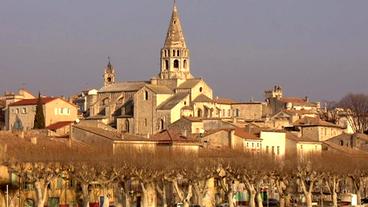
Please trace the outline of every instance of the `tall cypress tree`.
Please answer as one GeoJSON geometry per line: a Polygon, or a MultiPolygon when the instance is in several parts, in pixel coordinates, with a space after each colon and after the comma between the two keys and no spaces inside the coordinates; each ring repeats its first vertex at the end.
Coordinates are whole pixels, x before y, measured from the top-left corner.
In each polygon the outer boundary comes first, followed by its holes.
{"type": "Polygon", "coordinates": [[[34,129],[44,129],[45,127],[45,119],[43,111],[43,106],[40,92],[39,92],[37,104],[36,108],[36,112],[34,122],[34,129]]]}

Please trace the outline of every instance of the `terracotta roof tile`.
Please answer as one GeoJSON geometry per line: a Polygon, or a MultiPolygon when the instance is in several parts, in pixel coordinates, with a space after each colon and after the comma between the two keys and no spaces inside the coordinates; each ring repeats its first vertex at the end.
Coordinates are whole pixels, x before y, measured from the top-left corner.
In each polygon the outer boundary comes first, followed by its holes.
{"type": "Polygon", "coordinates": [[[240,137],[244,139],[248,139],[259,140],[260,138],[251,133],[248,133],[245,129],[237,127],[236,129],[235,127],[235,135],[240,137]]]}
{"type": "Polygon", "coordinates": [[[215,103],[222,104],[232,104],[237,103],[237,102],[231,99],[227,98],[224,98],[218,97],[213,100],[215,103]]]}
{"type": "Polygon", "coordinates": [[[317,117],[305,117],[301,119],[300,119],[292,124],[295,126],[305,127],[318,126],[332,127],[339,128],[343,128],[335,124],[328,122],[324,121],[317,117]]]}
{"type": "MultiPolygon", "coordinates": [[[[18,106],[33,105],[37,105],[38,99],[39,98],[34,98],[36,99],[25,99],[15,102],[11,104],[8,105],[10,106],[18,106]]],[[[41,101],[42,105],[46,104],[52,101],[57,99],[58,98],[48,97],[43,97],[45,98],[41,98],[41,101]]]]}
{"type": "Polygon", "coordinates": [[[182,134],[182,132],[176,129],[167,129],[169,130],[165,130],[151,136],[150,140],[161,142],[164,143],[189,143],[198,144],[200,143],[199,140],[194,137],[193,137],[188,133],[186,136],[182,134]]]}
{"type": "Polygon", "coordinates": [[[214,101],[212,99],[202,94],[201,94],[192,101],[194,102],[207,102],[211,103],[214,101]]]}
{"type": "Polygon", "coordinates": [[[54,131],[58,129],[62,128],[71,124],[72,123],[74,122],[71,121],[61,121],[63,122],[58,122],[50,125],[46,127],[48,129],[54,131]]]}

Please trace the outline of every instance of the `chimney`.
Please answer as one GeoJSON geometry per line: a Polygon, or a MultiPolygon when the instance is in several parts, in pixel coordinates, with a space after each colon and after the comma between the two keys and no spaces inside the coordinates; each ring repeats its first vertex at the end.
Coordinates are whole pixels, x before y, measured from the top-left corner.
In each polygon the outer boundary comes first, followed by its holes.
{"type": "Polygon", "coordinates": [[[37,144],[37,137],[32,137],[31,139],[31,143],[35,145],[37,144]]]}

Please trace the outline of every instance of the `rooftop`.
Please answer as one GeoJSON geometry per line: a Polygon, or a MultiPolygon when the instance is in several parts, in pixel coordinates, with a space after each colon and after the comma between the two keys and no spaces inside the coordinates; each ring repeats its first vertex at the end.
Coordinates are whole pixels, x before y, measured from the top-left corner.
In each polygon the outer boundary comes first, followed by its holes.
{"type": "MultiPolygon", "coordinates": [[[[8,105],[10,106],[20,106],[33,105],[37,105],[38,99],[39,98],[34,98],[36,99],[25,99],[15,102],[11,104],[8,105]]],[[[42,97],[41,100],[42,105],[46,104],[59,98],[49,97],[42,97]]]]}

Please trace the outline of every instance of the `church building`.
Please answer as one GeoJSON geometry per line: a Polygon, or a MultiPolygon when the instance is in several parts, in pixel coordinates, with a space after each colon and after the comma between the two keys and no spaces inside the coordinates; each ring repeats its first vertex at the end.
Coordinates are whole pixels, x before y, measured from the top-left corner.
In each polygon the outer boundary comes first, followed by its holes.
{"type": "Polygon", "coordinates": [[[189,117],[212,118],[230,118],[234,115],[231,109],[231,104],[216,101],[213,97],[213,92],[210,86],[201,78],[195,77],[191,74],[190,55],[190,51],[186,43],[178,10],[176,4],[174,3],[173,9],[165,41],[160,54],[160,72],[148,81],[136,81],[118,82],[115,78],[116,74],[113,66],[109,60],[108,64],[104,71],[104,85],[91,99],[89,106],[89,115],[87,119],[101,122],[115,128],[120,132],[132,134],[149,136],[167,128],[172,123],[184,116],[189,117]]]}

